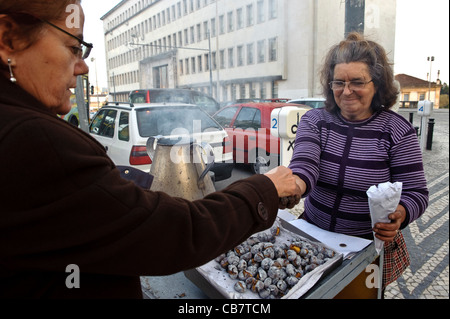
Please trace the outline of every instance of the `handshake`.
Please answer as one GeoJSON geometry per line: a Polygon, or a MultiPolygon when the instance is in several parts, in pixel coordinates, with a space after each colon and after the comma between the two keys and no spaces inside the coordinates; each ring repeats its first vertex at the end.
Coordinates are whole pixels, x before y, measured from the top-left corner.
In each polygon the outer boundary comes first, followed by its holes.
{"type": "Polygon", "coordinates": [[[288,208],[292,208],[298,204],[302,196],[306,190],[306,186],[305,182],[298,177],[299,176],[294,175],[290,169],[282,166],[280,166],[272,170],[265,174],[274,184],[277,190],[279,198],[279,208],[282,209],[288,208]]]}

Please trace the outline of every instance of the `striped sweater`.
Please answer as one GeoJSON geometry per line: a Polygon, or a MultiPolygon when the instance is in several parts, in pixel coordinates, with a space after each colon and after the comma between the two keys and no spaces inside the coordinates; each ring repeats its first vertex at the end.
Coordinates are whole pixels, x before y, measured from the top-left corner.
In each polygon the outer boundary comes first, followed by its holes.
{"type": "Polygon", "coordinates": [[[303,116],[298,129],[293,157],[289,166],[307,185],[304,216],[307,221],[321,228],[335,232],[368,238],[373,238],[368,202],[367,191],[371,186],[386,182],[403,182],[403,189],[400,204],[405,207],[407,214],[405,221],[402,225],[402,229],[422,215],[428,205],[428,191],[423,168],[422,155],[416,133],[412,125],[401,116],[391,111],[382,111],[361,122],[348,122],[340,114],[334,115],[323,109],[313,109],[303,116]]]}

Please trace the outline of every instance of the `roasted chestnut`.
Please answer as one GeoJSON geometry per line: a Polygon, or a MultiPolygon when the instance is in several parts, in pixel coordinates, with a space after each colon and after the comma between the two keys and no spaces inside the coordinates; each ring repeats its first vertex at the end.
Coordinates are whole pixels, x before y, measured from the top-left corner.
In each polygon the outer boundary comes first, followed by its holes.
{"type": "Polygon", "coordinates": [[[228,267],[227,271],[231,279],[237,279],[238,277],[239,272],[237,267],[234,265],[228,265],[228,267]]]}
{"type": "Polygon", "coordinates": [[[234,286],[235,291],[239,292],[240,293],[245,293],[246,291],[246,286],[245,282],[241,281],[237,281],[234,286]]]}
{"type": "Polygon", "coordinates": [[[222,271],[225,270],[231,279],[237,280],[233,288],[238,292],[242,293],[248,290],[258,294],[260,298],[269,299],[280,298],[287,294],[289,290],[299,282],[303,275],[313,270],[334,256],[334,251],[319,244],[314,244],[300,237],[295,237],[282,243],[276,243],[276,236],[280,236],[282,229],[275,225],[269,231],[256,234],[226,253],[219,256],[214,260],[218,263],[217,269],[222,271]]]}

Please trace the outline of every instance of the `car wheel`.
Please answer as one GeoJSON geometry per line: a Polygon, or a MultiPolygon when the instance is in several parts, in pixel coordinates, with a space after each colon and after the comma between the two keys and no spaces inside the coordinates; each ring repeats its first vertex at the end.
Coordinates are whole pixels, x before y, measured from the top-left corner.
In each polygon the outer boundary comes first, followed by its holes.
{"type": "Polygon", "coordinates": [[[261,149],[258,149],[255,155],[251,157],[252,159],[250,165],[250,166],[252,173],[257,174],[264,174],[268,172],[271,168],[271,156],[266,154],[265,150],[261,149]]]}
{"type": "Polygon", "coordinates": [[[67,121],[71,124],[77,127],[78,127],[79,123],[77,117],[75,116],[71,116],[69,120],[67,121]]]}

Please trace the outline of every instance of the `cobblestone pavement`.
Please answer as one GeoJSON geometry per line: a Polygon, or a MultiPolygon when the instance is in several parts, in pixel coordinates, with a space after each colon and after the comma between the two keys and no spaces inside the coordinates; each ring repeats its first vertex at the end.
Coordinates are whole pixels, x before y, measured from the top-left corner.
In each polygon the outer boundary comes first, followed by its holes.
{"type": "MultiPolygon", "coordinates": [[[[411,259],[411,265],[397,281],[388,286],[385,292],[385,299],[449,299],[449,293],[449,110],[438,110],[430,117],[435,119],[432,149],[423,151],[424,166],[430,193],[429,207],[422,217],[408,227],[403,232],[411,259]]],[[[414,125],[420,128],[420,118],[414,113],[414,125]]],[[[411,111],[401,110],[400,113],[408,119],[411,111]]]]}

